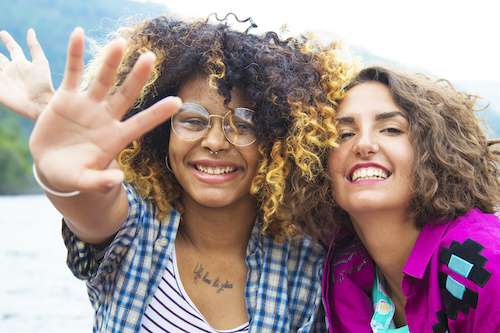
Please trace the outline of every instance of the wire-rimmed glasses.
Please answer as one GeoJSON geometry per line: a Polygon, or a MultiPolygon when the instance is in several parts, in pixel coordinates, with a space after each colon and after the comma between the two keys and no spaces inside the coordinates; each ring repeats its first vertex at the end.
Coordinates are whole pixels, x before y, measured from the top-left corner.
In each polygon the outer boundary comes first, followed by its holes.
{"type": "Polygon", "coordinates": [[[221,117],[222,130],[227,140],[236,146],[247,146],[256,141],[255,128],[252,119],[255,112],[247,108],[237,108],[233,110],[229,110],[225,115],[210,115],[206,109],[200,105],[192,103],[183,103],[176,114],[171,118],[171,126],[174,133],[183,140],[188,141],[195,141],[205,136],[208,131],[211,127],[210,117],[221,117]]]}

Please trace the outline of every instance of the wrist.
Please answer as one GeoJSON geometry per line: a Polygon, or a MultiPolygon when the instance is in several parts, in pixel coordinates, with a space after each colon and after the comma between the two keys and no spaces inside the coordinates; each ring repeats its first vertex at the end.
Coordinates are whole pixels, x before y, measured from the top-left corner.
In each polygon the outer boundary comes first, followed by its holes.
{"type": "Polygon", "coordinates": [[[38,184],[45,192],[56,196],[63,197],[68,197],[75,196],[81,193],[80,191],[64,192],[59,192],[51,189],[44,184],[40,179],[37,173],[36,167],[34,163],[33,166],[33,175],[35,180],[38,184]]]}

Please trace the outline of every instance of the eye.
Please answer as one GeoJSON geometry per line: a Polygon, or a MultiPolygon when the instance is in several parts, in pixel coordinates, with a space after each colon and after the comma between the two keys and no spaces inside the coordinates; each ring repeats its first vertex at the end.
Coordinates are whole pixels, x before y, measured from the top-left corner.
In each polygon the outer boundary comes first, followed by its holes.
{"type": "Polygon", "coordinates": [[[249,111],[237,109],[238,115],[229,114],[225,117],[224,122],[224,130],[228,133],[232,132],[241,135],[253,135],[255,131],[255,127],[252,121],[253,112],[249,111]]]}
{"type": "Polygon", "coordinates": [[[396,127],[388,127],[390,128],[386,128],[381,131],[389,134],[394,134],[394,135],[398,134],[402,134],[403,132],[403,131],[396,127]]]}
{"type": "Polygon", "coordinates": [[[230,124],[225,124],[225,129],[228,131],[234,131],[241,135],[249,134],[253,134],[254,132],[254,128],[253,124],[243,121],[237,121],[230,124]]]}
{"type": "Polygon", "coordinates": [[[355,133],[349,132],[345,132],[343,133],[339,133],[338,137],[338,141],[343,141],[355,135],[353,134],[355,133]]]}
{"type": "Polygon", "coordinates": [[[208,123],[207,119],[205,118],[188,118],[180,121],[181,123],[182,121],[183,126],[190,129],[200,128],[204,128],[207,127],[208,123]]]}
{"type": "Polygon", "coordinates": [[[206,129],[208,125],[209,119],[196,113],[183,112],[175,115],[173,121],[174,127],[180,129],[184,129],[192,131],[200,131],[206,129]]]}

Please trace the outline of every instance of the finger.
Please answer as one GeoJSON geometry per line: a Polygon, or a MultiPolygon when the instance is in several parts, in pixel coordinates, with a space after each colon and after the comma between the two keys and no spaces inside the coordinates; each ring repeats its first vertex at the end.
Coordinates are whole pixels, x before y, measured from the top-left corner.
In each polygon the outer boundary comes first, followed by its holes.
{"type": "Polygon", "coordinates": [[[171,96],[163,99],[147,109],[140,112],[122,123],[122,128],[121,135],[124,142],[122,143],[126,144],[136,139],[168,119],[176,112],[177,112],[182,102],[180,98],[171,96]]]}
{"type": "Polygon", "coordinates": [[[136,100],[146,83],[149,79],[153,68],[156,57],[153,52],[148,52],[141,55],[136,62],[132,70],[118,90],[110,99],[110,114],[117,119],[121,118],[124,114],[136,100]]]}
{"type": "Polygon", "coordinates": [[[42,62],[46,63],[47,62],[47,58],[46,58],[42,48],[36,37],[35,31],[33,29],[29,29],[27,35],[27,42],[28,46],[30,49],[32,60],[34,62],[42,62]]]}
{"type": "Polygon", "coordinates": [[[10,60],[4,55],[0,53],[0,69],[1,69],[7,66],[10,62],[10,60]]]}
{"type": "Polygon", "coordinates": [[[0,32],[0,37],[10,53],[11,59],[19,58],[20,59],[26,59],[24,53],[22,49],[19,45],[7,31],[4,30],[0,32]]]}
{"type": "Polygon", "coordinates": [[[125,43],[123,39],[118,39],[109,44],[109,49],[106,54],[104,61],[89,89],[88,93],[91,98],[98,101],[103,101],[108,94],[111,87],[115,81],[117,69],[122,59],[125,43]]]}
{"type": "Polygon", "coordinates": [[[72,90],[80,87],[81,80],[84,68],[83,56],[84,54],[84,32],[82,28],[76,28],[72,33],[69,40],[68,47],[66,65],[65,71],[61,85],[61,87],[72,90]]]}

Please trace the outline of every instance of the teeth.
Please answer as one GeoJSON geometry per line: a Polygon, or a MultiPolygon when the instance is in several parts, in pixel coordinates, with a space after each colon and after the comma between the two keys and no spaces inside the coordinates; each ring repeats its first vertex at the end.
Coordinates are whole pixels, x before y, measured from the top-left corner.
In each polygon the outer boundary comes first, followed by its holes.
{"type": "Polygon", "coordinates": [[[227,174],[235,171],[236,169],[232,167],[216,167],[214,168],[210,166],[211,167],[206,167],[197,165],[195,166],[197,170],[203,173],[214,175],[216,175],[227,174]]]}
{"type": "Polygon", "coordinates": [[[352,182],[363,180],[381,179],[385,179],[388,177],[388,173],[380,169],[372,168],[367,168],[362,169],[359,169],[352,173],[352,182]]]}

